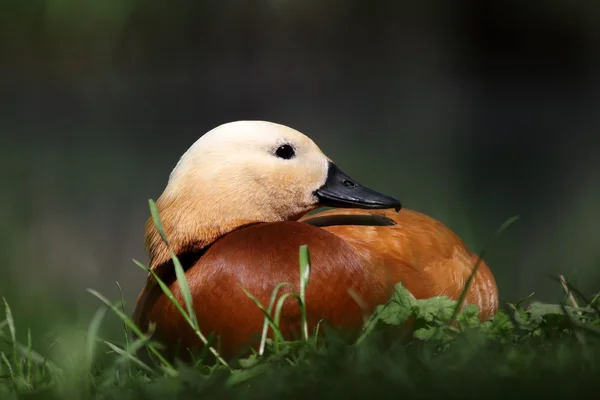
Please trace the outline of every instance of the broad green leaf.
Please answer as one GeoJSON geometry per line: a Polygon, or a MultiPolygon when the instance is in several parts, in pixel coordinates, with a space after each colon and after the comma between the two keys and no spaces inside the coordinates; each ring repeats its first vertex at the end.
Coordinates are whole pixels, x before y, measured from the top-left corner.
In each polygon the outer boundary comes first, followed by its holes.
{"type": "Polygon", "coordinates": [[[411,293],[400,283],[395,286],[395,290],[392,299],[385,305],[377,307],[376,316],[377,320],[390,325],[399,325],[405,323],[413,312],[413,308],[417,303],[417,301],[411,293]]]}
{"type": "Polygon", "coordinates": [[[529,321],[534,324],[537,325],[543,322],[544,318],[548,315],[559,315],[564,316],[564,313],[560,305],[556,304],[547,304],[539,302],[534,302],[525,310],[529,315],[529,321]]]}
{"type": "Polygon", "coordinates": [[[438,296],[427,299],[421,299],[416,301],[414,308],[415,316],[429,322],[436,320],[441,321],[448,321],[453,314],[456,302],[445,296],[438,296]]]}
{"type": "Polygon", "coordinates": [[[428,327],[421,328],[414,331],[413,336],[416,339],[426,341],[430,340],[434,337],[437,332],[438,328],[430,326],[426,326],[428,327]]]}
{"type": "Polygon", "coordinates": [[[474,304],[469,304],[464,306],[461,312],[457,317],[457,320],[463,328],[474,328],[478,327],[482,324],[479,319],[479,311],[478,307],[474,304]]]}
{"type": "Polygon", "coordinates": [[[514,326],[509,314],[506,311],[500,310],[494,316],[492,320],[488,323],[484,323],[483,326],[484,330],[489,333],[493,337],[497,337],[502,336],[514,330],[514,326]]]}

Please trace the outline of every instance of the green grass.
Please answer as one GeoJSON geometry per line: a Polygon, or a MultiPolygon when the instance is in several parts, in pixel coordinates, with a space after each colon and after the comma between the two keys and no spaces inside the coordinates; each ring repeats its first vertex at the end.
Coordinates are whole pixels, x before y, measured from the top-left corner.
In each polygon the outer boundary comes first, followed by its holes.
{"type": "MultiPolygon", "coordinates": [[[[26,398],[57,399],[67,398],[84,399],[281,398],[333,398],[340,397],[363,398],[495,398],[544,396],[571,396],[585,392],[587,397],[600,394],[600,295],[585,296],[559,277],[556,284],[565,290],[565,301],[556,305],[533,301],[533,294],[513,303],[508,303],[491,321],[479,322],[477,306],[467,305],[461,309],[464,295],[457,301],[442,297],[417,299],[399,283],[390,301],[379,307],[366,322],[361,335],[354,341],[343,340],[325,324],[321,325],[328,341],[308,330],[305,291],[310,282],[310,254],[306,245],[299,248],[300,293],[286,293],[278,297],[280,289],[291,282],[283,282],[274,289],[268,305],[261,304],[249,291],[245,292],[265,314],[260,346],[247,358],[225,361],[212,345],[213,336],[201,331],[193,309],[192,296],[182,267],[175,254],[171,252],[184,303],[177,303],[167,286],[154,274],[154,277],[205,346],[205,351],[197,356],[192,364],[171,363],[161,356],[159,343],[152,342],[151,332],[141,332],[129,317],[122,300],[113,302],[94,290],[88,291],[99,300],[101,306],[91,318],[87,330],[65,338],[60,348],[36,350],[28,330],[26,343],[20,343],[14,317],[8,302],[4,299],[5,316],[0,325],[0,399],[26,398]],[[291,296],[295,298],[301,311],[302,339],[287,342],[279,330],[280,313],[284,300],[291,296]],[[102,323],[109,311],[119,317],[124,325],[123,342],[115,343],[102,339],[101,332],[102,323]],[[150,361],[138,358],[139,352],[146,349],[150,361]],[[409,318],[414,321],[409,329],[404,324],[409,318]]],[[[169,246],[154,202],[150,201],[151,214],[164,242],[169,246]]],[[[510,219],[499,231],[506,229],[516,219],[510,219]]],[[[146,266],[136,261],[137,265],[151,273],[146,266]]]]}

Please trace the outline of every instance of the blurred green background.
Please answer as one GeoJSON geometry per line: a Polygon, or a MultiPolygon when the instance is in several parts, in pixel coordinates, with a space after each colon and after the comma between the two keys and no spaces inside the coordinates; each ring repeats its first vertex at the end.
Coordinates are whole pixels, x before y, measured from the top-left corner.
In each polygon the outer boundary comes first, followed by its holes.
{"type": "Polygon", "coordinates": [[[491,247],[488,260],[496,276],[503,301],[515,300],[535,291],[540,300],[557,300],[563,290],[546,275],[563,273],[587,293],[600,290],[600,149],[598,108],[600,97],[600,7],[597,2],[539,2],[425,1],[421,2],[338,0],[201,1],[115,0],[0,0],[0,294],[8,299],[19,325],[30,325],[39,336],[59,325],[87,322],[99,302],[85,291],[89,286],[115,299],[120,295],[114,281],[121,283],[129,312],[146,276],[130,259],[145,260],[143,230],[148,213],[147,198],[158,198],[179,156],[202,134],[225,121],[260,118],[285,124],[307,133],[350,175],[370,186],[397,196],[405,207],[428,213],[450,226],[476,251],[487,245],[496,229],[509,217],[519,214],[522,218],[491,247]]]}

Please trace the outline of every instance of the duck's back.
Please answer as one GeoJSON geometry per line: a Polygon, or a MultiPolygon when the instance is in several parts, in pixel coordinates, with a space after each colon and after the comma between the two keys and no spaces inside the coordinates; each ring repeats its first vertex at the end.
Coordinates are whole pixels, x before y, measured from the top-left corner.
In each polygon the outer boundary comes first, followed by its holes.
{"type": "MultiPolygon", "coordinates": [[[[186,273],[193,296],[194,305],[200,326],[206,335],[212,331],[221,339],[221,352],[226,356],[232,356],[249,344],[256,345],[262,328],[264,315],[242,289],[246,289],[266,307],[275,286],[282,282],[290,282],[295,292],[299,292],[299,246],[306,244],[309,248],[312,265],[309,284],[306,293],[309,328],[314,328],[320,319],[325,319],[332,325],[356,330],[361,328],[365,312],[371,312],[376,305],[386,302],[391,296],[393,288],[386,270],[367,261],[354,247],[331,232],[311,225],[299,222],[280,222],[251,225],[234,231],[214,242],[203,255],[190,266],[186,273]],[[367,310],[362,310],[350,291],[359,296],[367,310]]],[[[141,294],[135,315],[141,327],[145,330],[151,321],[156,323],[155,338],[162,342],[171,344],[180,339],[182,347],[196,348],[200,342],[167,297],[161,294],[160,288],[154,286],[151,293],[141,294]]],[[[300,333],[300,313],[297,301],[290,296],[282,309],[281,322],[282,333],[288,337],[300,333]]],[[[175,297],[183,304],[179,288],[173,277],[169,285],[175,297]]],[[[279,293],[287,293],[290,289],[282,288],[279,293]]]]}
{"type": "MultiPolygon", "coordinates": [[[[413,210],[403,209],[398,212],[390,210],[333,209],[310,216],[303,217],[301,221],[316,223],[323,229],[335,234],[354,247],[371,264],[384,265],[394,283],[401,282],[418,298],[428,298],[436,296],[447,296],[453,299],[458,299],[472,270],[479,257],[469,251],[462,240],[451,230],[439,221],[413,210]],[[361,222],[358,218],[374,216],[380,219],[370,224],[361,222]],[[324,223],[319,224],[317,218],[323,218],[324,223]]],[[[480,319],[486,320],[498,310],[498,294],[494,277],[485,262],[481,260],[476,274],[470,286],[464,304],[475,304],[480,308],[480,319]]]]}

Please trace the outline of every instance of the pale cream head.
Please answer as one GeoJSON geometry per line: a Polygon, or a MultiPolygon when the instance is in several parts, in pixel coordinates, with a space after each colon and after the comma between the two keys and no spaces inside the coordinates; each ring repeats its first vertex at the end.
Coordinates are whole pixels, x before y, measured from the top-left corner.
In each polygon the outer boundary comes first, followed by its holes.
{"type": "MultiPolygon", "coordinates": [[[[167,186],[157,203],[166,232],[175,250],[179,251],[188,246],[207,245],[220,236],[244,224],[256,222],[272,222],[298,219],[302,215],[318,206],[318,199],[314,192],[325,184],[327,177],[329,160],[313,141],[298,131],[282,125],[263,121],[238,121],[221,125],[200,137],[181,158],[170,176],[167,186]],[[290,158],[290,148],[280,148],[289,145],[294,155],[290,158]]],[[[151,223],[147,227],[147,239],[151,257],[157,259],[152,264],[165,261],[166,254],[157,258],[157,250],[162,247],[151,223]]]]}
{"type": "Polygon", "coordinates": [[[311,139],[299,132],[283,125],[261,121],[239,121],[222,125],[210,131],[197,140],[182,157],[172,173],[163,195],[167,197],[185,196],[190,199],[207,200],[222,205],[223,216],[262,220],[266,222],[285,220],[310,210],[318,202],[314,192],[325,183],[328,171],[328,159],[311,139]],[[294,155],[288,159],[277,156],[277,150],[282,146],[290,146],[284,156],[294,155]]]}

